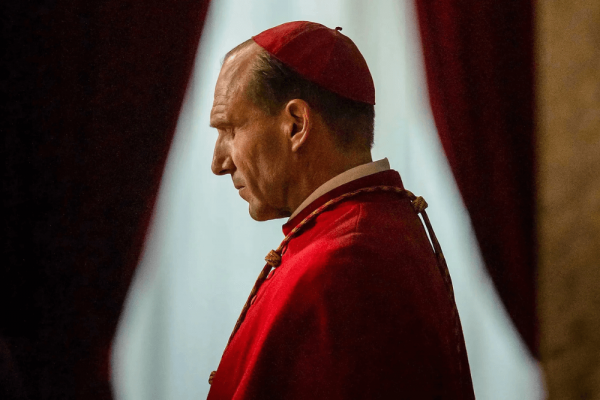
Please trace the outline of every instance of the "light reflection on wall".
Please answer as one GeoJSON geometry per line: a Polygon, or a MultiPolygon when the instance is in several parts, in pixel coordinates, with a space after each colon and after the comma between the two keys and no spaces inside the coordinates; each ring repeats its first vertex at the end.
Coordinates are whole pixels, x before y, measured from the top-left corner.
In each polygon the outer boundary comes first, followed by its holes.
{"type": "Polygon", "coordinates": [[[188,92],[163,180],[156,212],[144,255],[126,305],[113,351],[113,376],[117,399],[203,399],[208,391],[207,376],[217,365],[231,330],[269,250],[277,246],[282,238],[281,227],[285,220],[256,223],[248,215],[247,204],[240,198],[229,179],[212,175],[209,167],[217,132],[207,126],[214,86],[224,54],[232,47],[267,28],[292,20],[311,20],[331,27],[342,26],[344,33],[353,39],[364,54],[375,80],[377,101],[374,159],[388,157],[393,168],[400,172],[407,188],[425,197],[430,205],[429,213],[449,264],[465,333],[477,399],[539,399],[543,397],[536,364],[528,356],[500,303],[486,274],[465,211],[439,144],[428,106],[421,64],[420,46],[412,4],[394,0],[363,1],[353,0],[322,1],[213,0],[204,30],[193,79],[188,92]]]}

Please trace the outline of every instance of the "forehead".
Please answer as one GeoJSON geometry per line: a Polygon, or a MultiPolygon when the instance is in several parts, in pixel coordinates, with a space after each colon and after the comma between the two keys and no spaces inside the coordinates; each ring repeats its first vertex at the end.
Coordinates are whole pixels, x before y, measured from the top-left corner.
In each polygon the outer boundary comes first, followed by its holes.
{"type": "Polygon", "coordinates": [[[250,45],[229,57],[222,66],[215,88],[213,106],[211,111],[210,124],[214,127],[231,123],[235,113],[240,107],[244,99],[243,93],[249,78],[253,60],[256,54],[256,50],[250,45]]]}

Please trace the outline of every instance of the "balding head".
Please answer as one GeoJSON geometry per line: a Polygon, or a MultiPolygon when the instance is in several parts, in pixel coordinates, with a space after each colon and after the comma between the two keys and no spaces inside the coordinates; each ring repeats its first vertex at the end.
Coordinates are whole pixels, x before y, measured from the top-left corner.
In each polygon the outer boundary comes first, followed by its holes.
{"type": "Polygon", "coordinates": [[[217,95],[229,95],[233,92],[238,91],[244,91],[250,78],[253,76],[252,71],[253,64],[256,62],[257,55],[265,51],[251,40],[245,42],[233,49],[226,55],[220,72],[215,91],[215,99],[217,95]]]}
{"type": "Polygon", "coordinates": [[[266,112],[274,115],[290,100],[296,98],[306,101],[314,111],[323,118],[335,141],[344,150],[371,150],[374,140],[374,107],[368,104],[351,100],[340,96],[304,78],[272,56],[250,39],[229,51],[225,57],[224,64],[231,60],[242,57],[247,63],[248,80],[244,80],[246,93],[250,100],[266,112]]]}

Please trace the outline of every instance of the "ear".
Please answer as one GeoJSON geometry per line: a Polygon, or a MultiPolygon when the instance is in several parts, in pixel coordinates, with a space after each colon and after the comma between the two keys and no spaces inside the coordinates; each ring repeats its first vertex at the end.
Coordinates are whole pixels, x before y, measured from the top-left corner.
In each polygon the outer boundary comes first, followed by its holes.
{"type": "Polygon", "coordinates": [[[308,103],[300,99],[293,99],[288,102],[284,110],[288,126],[288,138],[291,143],[291,148],[292,152],[298,151],[306,141],[311,131],[312,124],[312,110],[308,104],[308,103]]]}

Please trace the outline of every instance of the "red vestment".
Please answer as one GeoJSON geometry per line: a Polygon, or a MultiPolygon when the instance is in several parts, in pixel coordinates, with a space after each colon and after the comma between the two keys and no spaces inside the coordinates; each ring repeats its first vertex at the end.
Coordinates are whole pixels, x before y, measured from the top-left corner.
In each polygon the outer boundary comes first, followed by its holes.
{"type": "MultiPolygon", "coordinates": [[[[474,399],[473,390],[462,330],[456,330],[454,306],[441,274],[425,231],[408,198],[389,192],[372,192],[351,197],[319,215],[291,240],[283,251],[281,264],[262,285],[240,328],[224,353],[207,399],[474,399]]],[[[386,185],[403,187],[397,171],[389,170],[364,177],[341,186],[320,197],[282,227],[286,235],[309,214],[324,203],[338,196],[364,187],[386,185]]]]}

